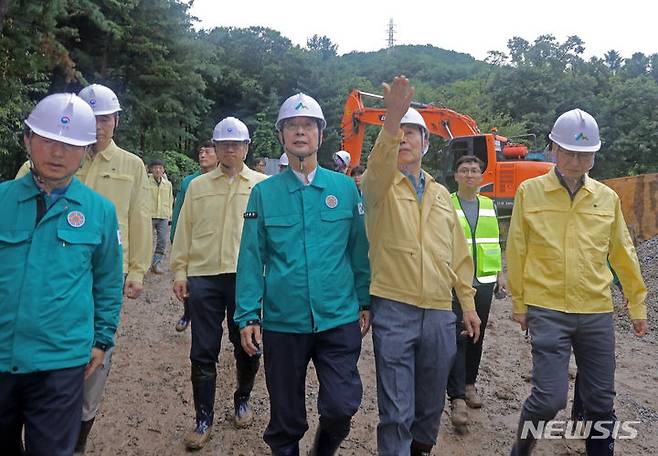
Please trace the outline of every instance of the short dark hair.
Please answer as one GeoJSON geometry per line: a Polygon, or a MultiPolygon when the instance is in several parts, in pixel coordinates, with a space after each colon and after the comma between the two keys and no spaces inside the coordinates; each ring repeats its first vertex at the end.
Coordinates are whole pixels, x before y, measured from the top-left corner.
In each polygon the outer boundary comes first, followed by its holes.
{"type": "Polygon", "coordinates": [[[204,140],[199,143],[197,150],[198,151],[203,148],[214,148],[214,144],[212,140],[204,140]]]}
{"type": "Polygon", "coordinates": [[[363,166],[359,165],[352,169],[351,174],[353,176],[356,174],[361,175],[365,172],[365,168],[363,166]]]}
{"type": "Polygon", "coordinates": [[[151,168],[155,166],[163,166],[164,168],[165,164],[164,161],[159,159],[154,159],[156,160],[152,160],[149,165],[149,168],[151,168]]]}
{"type": "Polygon", "coordinates": [[[465,163],[477,163],[479,166],[481,171],[484,171],[484,162],[480,159],[477,157],[473,155],[463,155],[457,160],[455,164],[454,171],[457,171],[460,166],[465,163]]]}

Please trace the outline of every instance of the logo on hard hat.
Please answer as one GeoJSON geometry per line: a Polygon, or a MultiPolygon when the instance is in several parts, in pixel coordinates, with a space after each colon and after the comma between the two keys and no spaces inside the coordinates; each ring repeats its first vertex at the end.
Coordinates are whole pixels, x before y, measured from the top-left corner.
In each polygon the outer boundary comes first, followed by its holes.
{"type": "Polygon", "coordinates": [[[96,99],[93,99],[93,98],[89,100],[89,104],[92,106],[95,106],[96,102],[97,103],[96,99]]]}
{"type": "Polygon", "coordinates": [[[233,132],[233,128],[229,127],[227,129],[228,134],[229,133],[233,132]]]}
{"type": "Polygon", "coordinates": [[[64,125],[68,125],[70,122],[70,117],[66,115],[65,115],[60,118],[60,122],[64,125]]]}
{"type": "Polygon", "coordinates": [[[581,132],[576,135],[575,136],[575,140],[577,141],[581,140],[586,141],[590,140],[589,139],[585,134],[584,132],[581,132]]]}
{"type": "Polygon", "coordinates": [[[302,109],[310,109],[306,106],[300,101],[295,107],[294,109],[297,111],[301,110],[302,109]]]}

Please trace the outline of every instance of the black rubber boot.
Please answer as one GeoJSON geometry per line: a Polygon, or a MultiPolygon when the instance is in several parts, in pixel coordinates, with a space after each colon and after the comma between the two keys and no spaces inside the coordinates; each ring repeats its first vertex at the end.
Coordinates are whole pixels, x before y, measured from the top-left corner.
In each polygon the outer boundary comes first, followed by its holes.
{"type": "Polygon", "coordinates": [[[612,435],[616,419],[614,411],[612,415],[593,417],[586,416],[586,419],[593,422],[590,433],[586,440],[586,452],[587,456],[610,456],[614,455],[614,447],[615,445],[613,435],[612,435]],[[607,423],[603,425],[607,430],[605,438],[602,438],[604,434],[600,430],[595,430],[594,423],[597,421],[606,421],[607,423]]]}
{"type": "Polygon", "coordinates": [[[193,397],[197,423],[204,422],[209,426],[213,425],[214,413],[214,409],[216,382],[216,369],[215,364],[208,364],[192,363],[192,372],[191,376],[193,392],[193,397]]]}
{"type": "Polygon", "coordinates": [[[245,353],[236,353],[236,369],[237,387],[234,396],[234,402],[248,400],[253,389],[257,373],[259,369],[260,361],[260,356],[251,357],[245,353]]]}
{"type": "Polygon", "coordinates": [[[336,453],[342,442],[349,434],[351,423],[351,417],[337,418],[330,418],[320,417],[320,422],[315,437],[314,443],[309,456],[332,456],[336,453]]]}
{"type": "Polygon", "coordinates": [[[95,418],[90,419],[92,420],[86,421],[82,421],[78,438],[76,443],[74,452],[76,455],[79,454],[81,455],[85,453],[86,447],[87,442],[89,434],[94,424],[95,418]]]}
{"type": "Polygon", "coordinates": [[[329,434],[320,427],[316,433],[314,442],[311,450],[308,456],[331,456],[335,455],[343,439],[334,437],[329,434]]]}
{"type": "Polygon", "coordinates": [[[280,448],[272,451],[273,456],[299,456],[299,442],[284,448],[280,448]]]}
{"type": "Polygon", "coordinates": [[[410,456],[430,456],[433,445],[425,444],[420,443],[414,440],[411,444],[410,451],[410,456]]]}

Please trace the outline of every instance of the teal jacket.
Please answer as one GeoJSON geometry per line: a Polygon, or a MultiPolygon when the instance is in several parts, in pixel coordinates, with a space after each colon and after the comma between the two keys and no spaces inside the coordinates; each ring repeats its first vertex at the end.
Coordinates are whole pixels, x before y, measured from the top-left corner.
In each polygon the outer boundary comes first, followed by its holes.
{"type": "Polygon", "coordinates": [[[36,227],[37,199],[41,193],[30,173],[22,178],[0,184],[0,292],[0,372],[23,373],[68,368],[88,363],[94,342],[112,347],[121,307],[123,282],[122,255],[117,217],[112,203],[87,187],[74,177],[64,194],[50,206],[36,227]]]}
{"type": "Polygon", "coordinates": [[[353,180],[347,176],[319,167],[310,186],[304,186],[292,170],[276,175],[256,185],[252,190],[245,214],[237,270],[235,322],[242,328],[251,320],[261,320],[264,329],[292,333],[313,333],[327,330],[358,320],[359,309],[366,309],[369,305],[370,271],[368,257],[368,244],[365,231],[363,204],[353,180]]]}
{"type": "Polygon", "coordinates": [[[187,176],[181,181],[180,188],[176,196],[173,208],[171,224],[170,231],[170,240],[173,244],[175,233],[176,227],[179,215],[184,202],[186,192],[189,185],[192,180],[202,174],[200,170],[192,174],[187,176]]]}

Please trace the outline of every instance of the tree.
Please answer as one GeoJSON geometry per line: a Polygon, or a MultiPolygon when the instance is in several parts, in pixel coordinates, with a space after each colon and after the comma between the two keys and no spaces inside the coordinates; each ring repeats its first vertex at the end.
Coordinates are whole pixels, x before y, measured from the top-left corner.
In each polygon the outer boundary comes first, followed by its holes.
{"type": "Polygon", "coordinates": [[[312,52],[319,53],[321,57],[324,61],[329,58],[337,56],[337,45],[333,44],[330,38],[326,36],[319,36],[316,34],[311,37],[307,39],[307,48],[312,52]]]}

